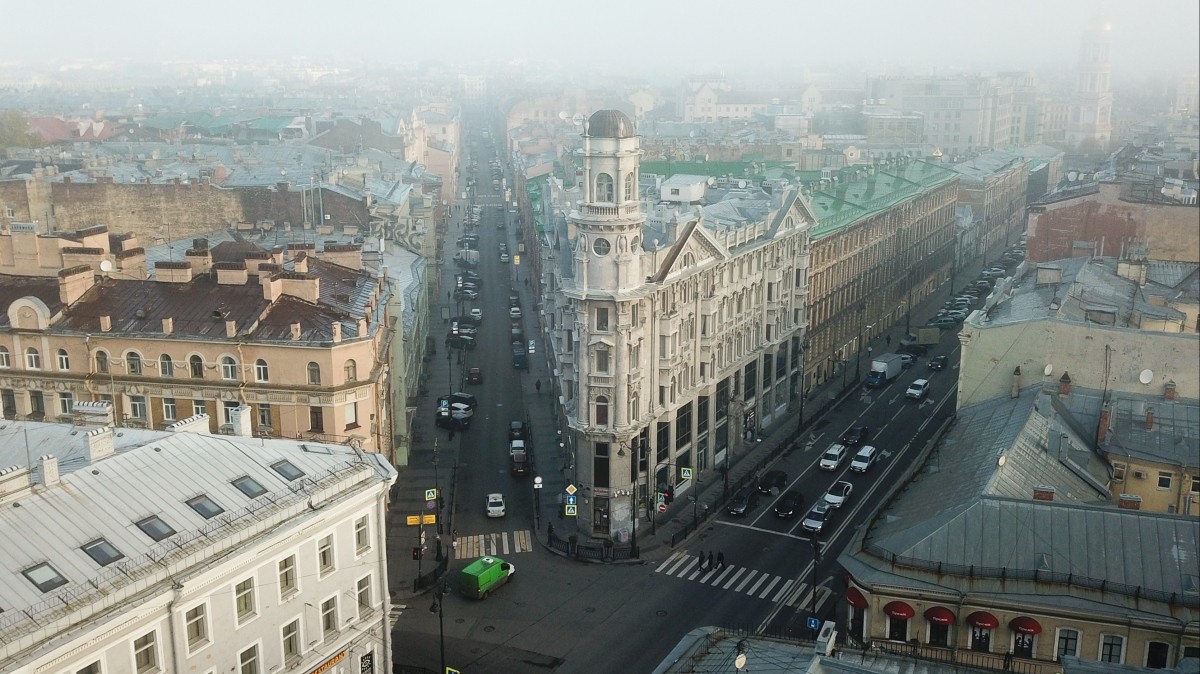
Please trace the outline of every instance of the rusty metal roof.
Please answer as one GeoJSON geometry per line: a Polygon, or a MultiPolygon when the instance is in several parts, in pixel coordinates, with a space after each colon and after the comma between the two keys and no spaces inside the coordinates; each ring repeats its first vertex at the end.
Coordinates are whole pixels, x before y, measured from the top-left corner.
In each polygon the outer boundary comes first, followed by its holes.
{"type": "Polygon", "coordinates": [[[33,296],[45,303],[49,309],[52,316],[62,310],[63,304],[59,295],[59,281],[57,277],[37,277],[19,276],[0,274],[0,329],[7,329],[12,327],[9,321],[7,309],[15,300],[28,296],[33,296]]]}
{"type": "Polygon", "coordinates": [[[263,296],[263,289],[256,279],[244,285],[218,285],[214,279],[205,274],[187,283],[172,283],[149,280],[106,279],[90,289],[66,311],[60,325],[65,329],[92,332],[100,332],[100,316],[111,316],[111,333],[162,334],[162,319],[172,318],[174,335],[225,340],[226,336],[225,320],[235,320],[239,331],[247,330],[271,305],[263,296]]]}

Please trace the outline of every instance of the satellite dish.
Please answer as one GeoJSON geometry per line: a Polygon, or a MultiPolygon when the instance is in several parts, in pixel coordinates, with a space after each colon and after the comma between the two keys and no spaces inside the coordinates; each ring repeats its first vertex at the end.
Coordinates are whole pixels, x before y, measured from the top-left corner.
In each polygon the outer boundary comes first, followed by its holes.
{"type": "Polygon", "coordinates": [[[1143,369],[1139,375],[1139,380],[1143,385],[1148,384],[1154,379],[1154,374],[1152,370],[1148,369],[1143,369]]]}
{"type": "Polygon", "coordinates": [[[1049,363],[1045,366],[1045,367],[1043,372],[1045,376],[1049,376],[1052,374],[1053,370],[1053,365],[1049,363]]]}
{"type": "Polygon", "coordinates": [[[114,271],[114,266],[112,262],[108,260],[102,260],[99,266],[101,271],[107,273],[114,271]]]}
{"type": "Polygon", "coordinates": [[[1067,180],[1070,182],[1075,182],[1079,177],[1079,172],[1072,170],[1067,173],[1067,180]]]}
{"type": "Polygon", "coordinates": [[[584,114],[580,113],[576,113],[572,118],[573,124],[577,126],[581,126],[585,120],[584,114]]]}
{"type": "Polygon", "coordinates": [[[560,111],[558,114],[559,119],[563,121],[565,121],[569,118],[569,114],[565,111],[560,111]]]}
{"type": "Polygon", "coordinates": [[[745,668],[747,661],[747,655],[743,653],[737,655],[734,662],[736,669],[740,671],[745,668]]]}

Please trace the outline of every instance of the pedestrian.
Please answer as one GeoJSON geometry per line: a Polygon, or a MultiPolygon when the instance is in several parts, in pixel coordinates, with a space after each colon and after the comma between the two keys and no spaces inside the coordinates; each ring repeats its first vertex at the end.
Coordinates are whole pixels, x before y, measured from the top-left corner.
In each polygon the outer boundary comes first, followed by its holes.
{"type": "Polygon", "coordinates": [[[447,292],[447,296],[448,300],[451,300],[452,298],[452,293],[449,289],[447,292]]]}
{"type": "Polygon", "coordinates": [[[705,553],[701,550],[699,554],[699,567],[701,571],[705,570],[705,553]]]}
{"type": "Polygon", "coordinates": [[[725,567],[725,562],[723,552],[718,552],[717,559],[717,568],[722,569],[725,567]]]}
{"type": "Polygon", "coordinates": [[[535,388],[536,392],[540,395],[540,391],[541,387],[540,379],[535,380],[535,388]]]}
{"type": "Polygon", "coordinates": [[[714,566],[714,559],[711,551],[708,553],[707,566],[710,569],[716,568],[714,566]]]}
{"type": "Polygon", "coordinates": [[[889,347],[891,343],[891,337],[889,333],[886,337],[886,343],[889,347]]]}
{"type": "Polygon", "coordinates": [[[527,277],[524,281],[526,287],[528,288],[529,286],[529,281],[527,277]]]}
{"type": "Polygon", "coordinates": [[[450,440],[454,439],[455,435],[455,429],[453,425],[449,428],[449,433],[448,437],[450,440]]]}
{"type": "Polygon", "coordinates": [[[1003,669],[1007,671],[1011,669],[1013,655],[1011,651],[1010,651],[1005,654],[1003,661],[1003,669]]]}

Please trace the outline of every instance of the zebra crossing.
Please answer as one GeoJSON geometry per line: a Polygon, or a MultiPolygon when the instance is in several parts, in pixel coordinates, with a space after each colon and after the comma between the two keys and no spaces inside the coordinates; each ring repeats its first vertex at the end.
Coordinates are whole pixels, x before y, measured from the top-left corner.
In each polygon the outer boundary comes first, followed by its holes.
{"type": "Polygon", "coordinates": [[[532,551],[534,539],[531,530],[520,530],[511,532],[502,532],[463,536],[459,536],[457,542],[453,546],[453,558],[458,559],[470,559],[486,556],[506,556],[512,554],[532,551]]]}
{"type": "Polygon", "coordinates": [[[656,568],[655,572],[678,578],[744,594],[776,603],[791,595],[797,597],[805,596],[808,583],[798,583],[794,580],[748,568],[729,565],[721,568],[701,570],[698,556],[681,550],[674,553],[656,568]]]}

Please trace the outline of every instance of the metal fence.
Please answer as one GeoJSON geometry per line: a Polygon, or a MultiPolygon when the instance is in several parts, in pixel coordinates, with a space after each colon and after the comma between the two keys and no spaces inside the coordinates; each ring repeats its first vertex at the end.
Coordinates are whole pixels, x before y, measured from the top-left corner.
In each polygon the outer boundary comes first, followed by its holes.
{"type": "Polygon", "coordinates": [[[881,641],[872,641],[870,647],[875,650],[897,656],[908,657],[918,660],[943,663],[983,670],[1009,672],[1020,674],[1040,674],[1048,667],[1053,668],[1057,663],[1028,659],[1018,658],[1008,655],[937,647],[917,644],[881,641]]]}
{"type": "Polygon", "coordinates": [[[548,532],[549,548],[571,558],[604,563],[638,558],[635,548],[630,545],[607,545],[581,544],[568,538],[559,537],[551,528],[548,532]]]}

